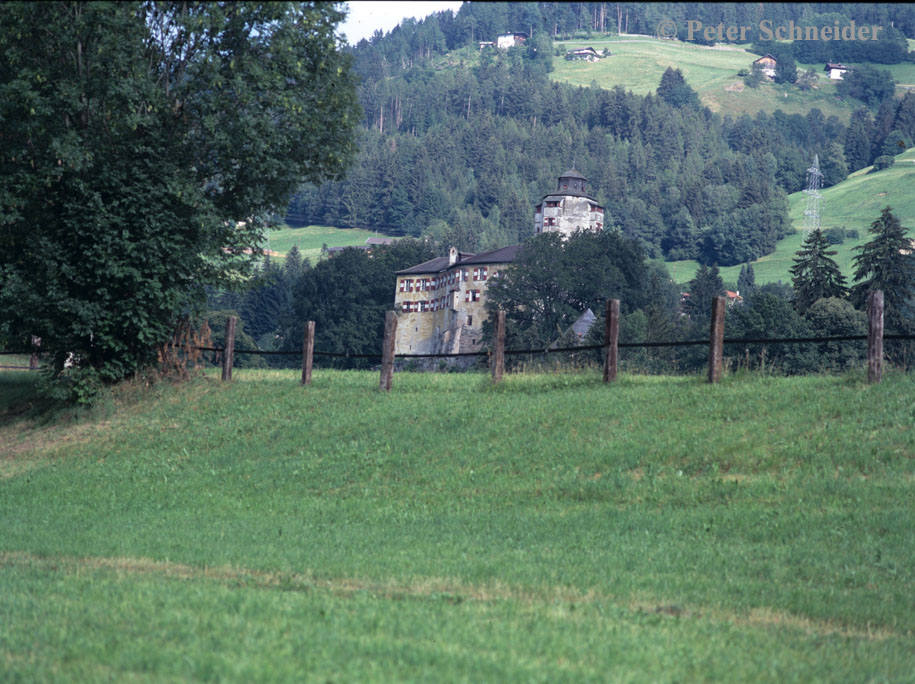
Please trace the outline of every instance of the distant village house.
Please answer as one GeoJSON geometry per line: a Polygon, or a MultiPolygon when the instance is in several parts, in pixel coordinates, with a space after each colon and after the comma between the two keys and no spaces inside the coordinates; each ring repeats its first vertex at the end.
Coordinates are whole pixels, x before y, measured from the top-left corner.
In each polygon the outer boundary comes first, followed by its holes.
{"type": "Polygon", "coordinates": [[[527,33],[519,32],[515,32],[513,33],[505,33],[497,35],[496,47],[500,49],[509,49],[509,48],[522,45],[528,37],[527,33]]]}
{"type": "Polygon", "coordinates": [[[751,66],[759,66],[765,75],[770,78],[774,79],[777,61],[771,54],[767,54],[753,62],[751,66]]]}
{"type": "Polygon", "coordinates": [[[586,47],[584,48],[579,48],[566,53],[565,59],[569,61],[597,61],[608,54],[606,52],[602,53],[597,51],[592,47],[586,47]]]}
{"type": "Polygon", "coordinates": [[[849,67],[839,63],[826,63],[824,69],[828,74],[830,79],[835,80],[839,80],[843,79],[845,73],[849,71],[849,67]]]}

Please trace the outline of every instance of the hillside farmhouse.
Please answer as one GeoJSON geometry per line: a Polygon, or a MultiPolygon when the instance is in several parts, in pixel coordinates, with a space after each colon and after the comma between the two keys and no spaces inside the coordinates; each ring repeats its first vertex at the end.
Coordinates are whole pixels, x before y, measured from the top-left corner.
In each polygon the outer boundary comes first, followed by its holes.
{"type": "Polygon", "coordinates": [[[509,48],[522,45],[528,37],[527,33],[519,32],[514,32],[512,33],[505,33],[497,35],[496,47],[500,49],[509,49],[509,48]]]}
{"type": "MultiPolygon", "coordinates": [[[[452,246],[448,255],[396,272],[395,308],[398,318],[395,346],[395,355],[416,354],[462,353],[480,351],[482,343],[482,326],[487,317],[486,306],[488,285],[515,259],[521,245],[514,245],[480,253],[461,252],[452,246]]],[[[556,192],[547,195],[535,208],[535,233],[556,232],[566,236],[585,230],[599,232],[603,229],[604,209],[585,192],[587,180],[579,171],[571,170],[560,176],[556,192]]]]}
{"type": "Polygon", "coordinates": [[[596,51],[593,47],[586,47],[584,48],[579,48],[566,53],[565,59],[569,61],[586,61],[593,62],[597,61],[607,54],[596,51]]]}
{"type": "Polygon", "coordinates": [[[776,59],[771,54],[767,54],[753,62],[752,66],[759,65],[765,75],[770,78],[774,78],[776,67],[776,59]]]}
{"type": "Polygon", "coordinates": [[[844,74],[848,72],[851,68],[839,63],[825,63],[824,71],[828,73],[830,79],[835,80],[843,80],[844,74]]]}

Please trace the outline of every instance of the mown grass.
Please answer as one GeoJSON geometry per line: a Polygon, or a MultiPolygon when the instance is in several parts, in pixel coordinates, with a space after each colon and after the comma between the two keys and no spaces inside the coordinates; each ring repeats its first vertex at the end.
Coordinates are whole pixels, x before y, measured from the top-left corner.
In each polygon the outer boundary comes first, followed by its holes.
{"type": "MultiPolygon", "coordinates": [[[[397,374],[391,395],[378,393],[375,373],[316,371],[313,387],[302,389],[291,371],[243,371],[231,385],[204,378],[186,385],[123,390],[102,418],[38,425],[26,414],[3,414],[0,485],[0,670],[8,680],[114,679],[290,680],[607,681],[908,681],[915,668],[915,442],[912,376],[892,375],[881,386],[866,386],[859,375],[787,379],[733,375],[714,388],[698,379],[625,376],[613,387],[602,386],[596,373],[513,375],[494,388],[485,375],[397,374]]],[[[0,374],[0,399],[21,401],[29,376],[0,374]]]]}
{"type": "Polygon", "coordinates": [[[340,228],[313,225],[299,228],[294,228],[287,226],[276,230],[270,231],[268,244],[264,246],[284,257],[293,246],[297,246],[302,256],[310,259],[313,265],[321,256],[321,252],[324,245],[328,247],[342,246],[363,245],[368,237],[379,237],[378,233],[363,229],[355,228],[340,228]]]}
{"type": "MultiPolygon", "coordinates": [[[[620,39],[578,40],[557,43],[564,51],[590,45],[599,50],[607,47],[613,55],[596,62],[567,61],[562,57],[554,57],[552,78],[577,85],[588,86],[595,82],[601,88],[612,88],[619,85],[640,95],[655,92],[665,69],[671,67],[680,69],[690,86],[698,93],[703,104],[713,111],[734,116],[746,113],[752,116],[761,110],[772,114],[777,108],[789,114],[805,114],[817,106],[826,116],[835,115],[846,124],[857,106],[836,97],[835,83],[824,77],[820,78],[817,90],[804,91],[792,86],[782,86],[767,81],[755,89],[745,87],[737,72],[750,66],[758,56],[734,45],[709,47],[673,40],[662,40],[645,36],[628,36],[620,39]]],[[[820,74],[824,66],[820,65],[798,65],[802,68],[814,67],[820,74]]],[[[909,71],[899,71],[897,78],[908,77],[909,71]]]]}

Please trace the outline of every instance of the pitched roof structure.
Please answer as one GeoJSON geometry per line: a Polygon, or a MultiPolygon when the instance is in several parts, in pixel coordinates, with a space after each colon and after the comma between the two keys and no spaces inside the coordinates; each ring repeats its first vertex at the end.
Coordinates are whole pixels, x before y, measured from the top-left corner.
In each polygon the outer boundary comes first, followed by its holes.
{"type": "Polygon", "coordinates": [[[499,263],[509,263],[514,260],[521,245],[514,245],[479,253],[459,252],[455,262],[451,263],[449,257],[445,256],[435,258],[409,268],[397,271],[396,275],[433,274],[443,272],[454,266],[499,263]]]}

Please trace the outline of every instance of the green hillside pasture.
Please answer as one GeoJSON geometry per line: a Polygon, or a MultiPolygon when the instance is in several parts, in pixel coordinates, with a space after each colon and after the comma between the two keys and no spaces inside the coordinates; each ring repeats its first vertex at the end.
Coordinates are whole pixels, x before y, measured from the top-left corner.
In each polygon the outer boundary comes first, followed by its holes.
{"type": "Polygon", "coordinates": [[[610,48],[612,55],[597,62],[566,61],[562,56],[553,58],[554,70],[551,75],[554,79],[588,87],[593,82],[604,89],[619,85],[638,94],[645,94],[656,91],[664,70],[669,67],[679,68],[691,87],[697,91],[703,103],[713,111],[737,116],[742,113],[754,115],[759,111],[774,112],[777,108],[789,114],[796,113],[805,114],[817,106],[826,116],[835,115],[846,124],[856,106],[836,98],[834,82],[821,76],[818,89],[805,92],[793,86],[784,86],[765,81],[758,89],[746,88],[737,73],[741,69],[748,69],[758,56],[735,46],[707,47],[676,41],[640,37],[619,40],[573,41],[558,43],[565,51],[590,45],[598,49],[610,48]]]}
{"type": "MultiPolygon", "coordinates": [[[[852,174],[843,182],[822,191],[821,212],[821,224],[823,228],[841,227],[859,230],[859,239],[846,239],[843,244],[834,246],[837,254],[834,258],[850,282],[853,276],[853,248],[868,241],[867,229],[880,215],[883,208],[889,205],[915,238],[915,147],[896,157],[894,167],[877,172],[868,167],[852,174]]],[[[802,191],[788,195],[790,219],[799,232],[780,241],[773,253],[752,263],[757,284],[780,281],[791,283],[790,268],[803,241],[802,231],[807,197],[802,191]]],[[[686,284],[694,275],[699,263],[689,260],[665,263],[676,283],[686,284]]],[[[719,268],[724,281],[736,283],[740,269],[740,265],[719,268]]]]}
{"type": "MultiPolygon", "coordinates": [[[[861,375],[785,379],[738,375],[710,387],[698,377],[658,378],[623,375],[613,387],[601,384],[598,373],[508,376],[497,388],[482,374],[397,374],[391,394],[378,393],[376,373],[319,371],[305,390],[292,372],[245,371],[226,385],[206,377],[185,385],[123,390],[104,417],[75,424],[36,424],[13,410],[0,413],[0,672],[5,681],[119,680],[156,681],[653,681],[906,682],[915,668],[915,432],[912,428],[913,376],[891,374],[882,385],[866,386],[861,375]]],[[[27,391],[32,376],[0,373],[0,398],[27,391]]]]}
{"type": "Polygon", "coordinates": [[[356,228],[340,228],[313,225],[300,228],[287,227],[269,232],[269,249],[284,257],[293,246],[297,246],[302,255],[310,259],[313,264],[320,258],[323,245],[330,247],[343,246],[363,245],[368,237],[382,237],[377,232],[356,228]]]}

